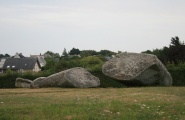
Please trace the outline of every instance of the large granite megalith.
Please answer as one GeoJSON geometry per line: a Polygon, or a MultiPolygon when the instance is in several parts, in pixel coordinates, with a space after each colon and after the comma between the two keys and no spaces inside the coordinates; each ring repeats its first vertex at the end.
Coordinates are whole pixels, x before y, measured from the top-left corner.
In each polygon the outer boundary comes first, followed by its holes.
{"type": "MultiPolygon", "coordinates": [[[[29,83],[29,86],[32,88],[37,88],[54,87],[68,87],[83,88],[98,87],[100,84],[100,79],[94,76],[86,70],[83,68],[77,67],[75,68],[74,68],[59,72],[59,73],[54,74],[47,77],[41,77],[36,79],[29,83]]],[[[27,84],[26,80],[22,79],[22,82],[24,83],[26,82],[27,84]]],[[[17,87],[19,87],[18,85],[17,87]]]]}
{"type": "Polygon", "coordinates": [[[17,78],[15,82],[15,87],[22,88],[30,88],[31,83],[32,81],[27,79],[19,78],[17,78]]]}
{"type": "Polygon", "coordinates": [[[161,85],[168,86],[172,85],[172,78],[170,74],[165,67],[161,62],[155,55],[140,53],[129,53],[125,52],[117,55],[113,58],[105,63],[102,68],[102,72],[106,75],[110,77],[114,78],[118,80],[127,81],[134,81],[139,82],[144,85],[157,85],[155,84],[161,85]]]}
{"type": "Polygon", "coordinates": [[[100,79],[94,76],[86,70],[83,68],[77,67],[75,68],[69,69],[52,75],[47,77],[48,78],[42,79],[39,78],[35,80],[31,83],[31,88],[35,88],[50,87],[70,87],[81,88],[98,87],[100,84],[100,79]]]}

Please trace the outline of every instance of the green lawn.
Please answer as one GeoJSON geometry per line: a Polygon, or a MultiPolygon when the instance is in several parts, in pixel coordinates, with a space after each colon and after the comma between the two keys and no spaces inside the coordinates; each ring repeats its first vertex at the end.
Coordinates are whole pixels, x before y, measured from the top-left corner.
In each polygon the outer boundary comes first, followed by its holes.
{"type": "Polygon", "coordinates": [[[59,88],[25,89],[0,89],[0,120],[66,120],[129,120],[185,120],[185,87],[145,87],[139,88],[99,88],[83,89],[59,88]]]}

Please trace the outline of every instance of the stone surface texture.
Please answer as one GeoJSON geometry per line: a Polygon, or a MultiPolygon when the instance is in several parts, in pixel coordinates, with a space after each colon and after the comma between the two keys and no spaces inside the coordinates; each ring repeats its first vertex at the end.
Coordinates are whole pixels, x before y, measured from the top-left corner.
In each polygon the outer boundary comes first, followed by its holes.
{"type": "Polygon", "coordinates": [[[94,76],[89,72],[86,70],[82,68],[74,68],[69,70],[68,69],[65,73],[64,78],[65,83],[64,81],[64,86],[67,86],[65,87],[70,86],[68,87],[72,86],[71,87],[83,88],[96,87],[100,85],[100,81],[99,78],[98,78],[94,76]]]}
{"type": "Polygon", "coordinates": [[[84,68],[76,67],[78,68],[74,68],[63,71],[52,75],[45,78],[38,78],[34,80],[31,84],[31,88],[36,88],[53,87],[72,87],[81,88],[98,87],[100,84],[100,79],[94,76],[86,70],[84,68]]]}
{"type": "Polygon", "coordinates": [[[172,85],[172,78],[170,74],[165,67],[161,62],[155,55],[140,53],[130,53],[124,52],[117,55],[113,58],[105,63],[102,68],[102,72],[106,75],[110,77],[114,78],[118,80],[126,81],[130,81],[135,80],[140,82],[144,85],[151,85],[156,84],[163,85],[167,86],[172,85]]]}
{"type": "Polygon", "coordinates": [[[30,88],[30,86],[32,81],[27,79],[19,78],[17,78],[15,82],[15,87],[20,88],[30,88]]]}

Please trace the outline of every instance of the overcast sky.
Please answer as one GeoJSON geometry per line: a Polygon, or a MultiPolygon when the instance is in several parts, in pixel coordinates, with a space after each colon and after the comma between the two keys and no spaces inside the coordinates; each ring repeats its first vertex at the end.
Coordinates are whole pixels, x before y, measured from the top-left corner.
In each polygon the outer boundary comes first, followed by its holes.
{"type": "Polygon", "coordinates": [[[147,50],[152,50],[156,48],[161,48],[170,44],[171,37],[178,36],[182,42],[185,40],[185,0],[0,0],[0,54],[8,53],[13,56],[16,52],[20,52],[27,56],[31,54],[38,54],[43,53],[49,50],[61,54],[65,47],[68,51],[74,47],[83,50],[95,50],[97,51],[105,49],[117,52],[117,50],[131,52],[139,52],[147,50]]]}

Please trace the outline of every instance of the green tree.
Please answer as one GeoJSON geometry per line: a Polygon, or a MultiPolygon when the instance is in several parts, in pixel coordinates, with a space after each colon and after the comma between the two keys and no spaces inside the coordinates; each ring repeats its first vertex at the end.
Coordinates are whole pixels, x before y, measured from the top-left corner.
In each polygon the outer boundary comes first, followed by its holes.
{"type": "Polygon", "coordinates": [[[122,53],[122,51],[118,51],[118,54],[122,53]]]}
{"type": "Polygon", "coordinates": [[[102,50],[98,53],[104,56],[110,56],[115,54],[117,53],[107,50],[102,50]]]}
{"type": "Polygon", "coordinates": [[[3,57],[7,58],[11,56],[8,54],[2,55],[4,54],[0,54],[0,58],[5,58],[3,57]]]}
{"type": "Polygon", "coordinates": [[[66,57],[68,56],[68,54],[65,48],[64,49],[62,55],[66,57]]]}
{"type": "Polygon", "coordinates": [[[69,53],[71,55],[79,55],[80,54],[80,50],[77,48],[72,48],[69,53]]]}
{"type": "Polygon", "coordinates": [[[183,63],[185,60],[185,47],[184,43],[181,42],[179,38],[179,37],[178,38],[177,36],[173,38],[172,36],[170,47],[169,45],[169,55],[168,53],[169,60],[171,63],[175,63],[177,66],[179,63],[183,63]]]}
{"type": "Polygon", "coordinates": [[[154,53],[150,50],[146,50],[146,51],[141,52],[143,53],[152,54],[154,53]]]}
{"type": "Polygon", "coordinates": [[[178,36],[174,36],[176,37],[172,37],[171,40],[169,47],[166,47],[166,46],[161,49],[155,49],[152,51],[148,50],[143,52],[143,53],[147,53],[156,55],[164,64],[167,64],[168,62],[173,63],[177,65],[180,63],[181,63],[185,62],[185,47],[184,42],[181,42],[178,36]]]}
{"type": "Polygon", "coordinates": [[[0,58],[3,58],[5,56],[2,54],[0,54],[0,58]]]}
{"type": "Polygon", "coordinates": [[[88,70],[92,72],[101,71],[102,70],[102,66],[104,62],[99,58],[95,56],[89,56],[87,57],[86,57],[82,59],[81,60],[81,65],[88,70]]]}
{"type": "Polygon", "coordinates": [[[6,57],[10,57],[10,55],[8,54],[3,55],[6,57]]]}
{"type": "Polygon", "coordinates": [[[182,45],[182,44],[178,36],[174,36],[176,37],[172,37],[171,40],[171,45],[173,46],[177,46],[182,45]]]}
{"type": "Polygon", "coordinates": [[[160,61],[164,64],[168,63],[167,62],[167,57],[165,53],[164,54],[164,49],[154,49],[152,53],[153,54],[157,56],[160,61]]]}
{"type": "Polygon", "coordinates": [[[84,57],[96,55],[99,54],[94,50],[84,50],[80,52],[81,57],[84,57]]]}
{"type": "Polygon", "coordinates": [[[46,61],[46,65],[41,69],[46,70],[48,70],[53,72],[54,71],[55,71],[56,62],[51,58],[47,58],[46,61]]]}
{"type": "Polygon", "coordinates": [[[60,60],[57,64],[56,62],[55,69],[57,72],[72,68],[77,67],[81,67],[80,60],[80,58],[74,58],[76,57],[72,58],[64,58],[60,59],[60,60]]]}
{"type": "Polygon", "coordinates": [[[58,57],[60,57],[59,53],[55,53],[51,51],[48,51],[43,54],[48,54],[49,55],[53,58],[58,57]]]}

